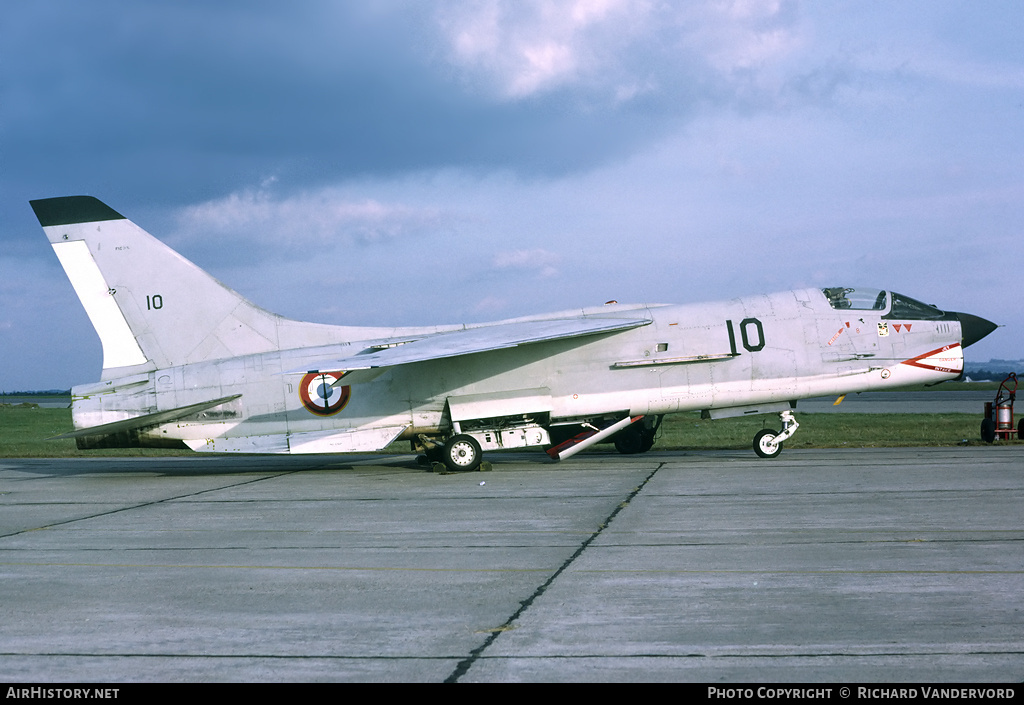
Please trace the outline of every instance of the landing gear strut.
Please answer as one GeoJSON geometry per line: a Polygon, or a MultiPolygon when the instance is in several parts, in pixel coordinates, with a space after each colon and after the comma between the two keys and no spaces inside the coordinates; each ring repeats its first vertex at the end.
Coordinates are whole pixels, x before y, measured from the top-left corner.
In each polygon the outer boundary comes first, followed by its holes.
{"type": "Polygon", "coordinates": [[[780,432],[768,429],[761,430],[754,437],[753,446],[755,453],[762,458],[775,458],[781,453],[783,442],[793,436],[799,426],[791,410],[787,410],[778,413],[784,429],[780,432]]]}

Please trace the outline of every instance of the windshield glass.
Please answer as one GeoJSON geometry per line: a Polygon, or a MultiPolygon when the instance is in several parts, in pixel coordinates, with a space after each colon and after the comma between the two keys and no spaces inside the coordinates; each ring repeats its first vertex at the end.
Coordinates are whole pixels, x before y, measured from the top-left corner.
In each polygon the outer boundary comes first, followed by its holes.
{"type": "Polygon", "coordinates": [[[886,292],[878,289],[866,288],[833,287],[821,289],[831,305],[834,309],[870,310],[880,311],[885,309],[887,296],[886,292]]]}
{"type": "Polygon", "coordinates": [[[893,292],[893,303],[891,313],[885,318],[896,318],[925,320],[930,319],[941,318],[944,316],[944,312],[931,305],[926,304],[904,295],[893,292]]]}

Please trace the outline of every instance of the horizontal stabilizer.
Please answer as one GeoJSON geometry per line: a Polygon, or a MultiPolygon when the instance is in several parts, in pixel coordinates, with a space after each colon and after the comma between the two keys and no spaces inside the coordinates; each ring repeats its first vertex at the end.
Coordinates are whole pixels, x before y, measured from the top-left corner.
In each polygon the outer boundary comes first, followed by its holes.
{"type": "Polygon", "coordinates": [[[204,439],[186,439],[185,443],[193,450],[199,452],[300,454],[370,452],[383,449],[405,431],[407,426],[396,426],[378,427],[283,434],[275,434],[239,437],[223,437],[204,439]]]}
{"type": "Polygon", "coordinates": [[[647,318],[602,318],[581,316],[573,319],[554,319],[511,322],[432,334],[413,341],[371,353],[328,361],[316,361],[313,366],[291,369],[287,373],[304,373],[326,371],[348,371],[380,368],[509,348],[527,344],[623,331],[647,325],[652,321],[647,318]]]}
{"type": "Polygon", "coordinates": [[[236,394],[230,396],[177,408],[144,415],[123,420],[77,430],[47,439],[52,440],[66,439],[93,436],[103,436],[148,427],[152,427],[191,415],[236,399],[243,395],[236,394]]]}

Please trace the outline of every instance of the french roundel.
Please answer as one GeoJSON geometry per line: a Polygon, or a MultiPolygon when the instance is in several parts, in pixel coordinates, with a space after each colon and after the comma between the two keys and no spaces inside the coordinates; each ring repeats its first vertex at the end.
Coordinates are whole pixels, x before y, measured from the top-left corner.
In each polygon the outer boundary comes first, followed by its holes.
{"type": "Polygon", "coordinates": [[[308,373],[302,378],[299,389],[299,395],[304,407],[314,414],[322,416],[329,416],[340,412],[347,404],[350,398],[351,390],[350,386],[333,386],[342,376],[341,372],[308,373]]]}

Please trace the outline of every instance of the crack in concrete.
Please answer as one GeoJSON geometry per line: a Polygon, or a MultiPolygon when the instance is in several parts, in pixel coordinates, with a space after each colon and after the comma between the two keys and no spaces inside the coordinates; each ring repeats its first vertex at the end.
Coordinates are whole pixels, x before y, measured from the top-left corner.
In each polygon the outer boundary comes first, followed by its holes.
{"type": "Polygon", "coordinates": [[[519,608],[500,626],[493,629],[489,637],[478,647],[470,652],[469,656],[458,664],[453,672],[445,679],[444,683],[455,683],[463,676],[501,634],[509,630],[512,626],[547,589],[601,534],[611,523],[620,511],[627,507],[655,475],[666,463],[662,462],[618,505],[600,525],[557,570],[526,599],[521,602],[519,608]]]}

